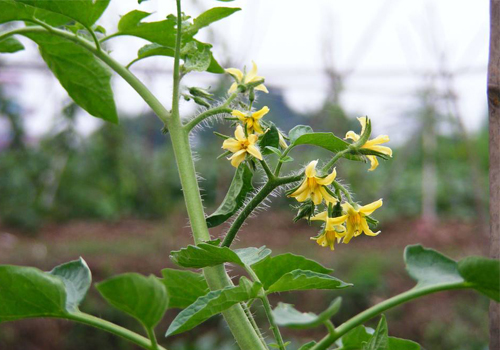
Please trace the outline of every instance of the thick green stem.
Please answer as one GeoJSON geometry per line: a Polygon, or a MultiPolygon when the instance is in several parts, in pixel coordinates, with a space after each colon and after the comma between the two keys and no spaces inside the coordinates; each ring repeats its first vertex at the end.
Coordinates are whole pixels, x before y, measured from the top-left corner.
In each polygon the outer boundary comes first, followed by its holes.
{"type": "Polygon", "coordinates": [[[347,153],[351,150],[350,149],[346,149],[346,150],[336,153],[334,157],[322,168],[322,172],[324,173],[328,172],[335,163],[342,157],[347,153]]]}
{"type": "Polygon", "coordinates": [[[262,296],[264,297],[260,298],[263,304],[265,312],[270,324],[270,328],[272,331],[277,342],[279,350],[286,350],[281,334],[272,314],[272,309],[268,299],[267,296],[262,296]]]}
{"type": "Polygon", "coordinates": [[[94,316],[87,314],[78,312],[69,314],[65,317],[66,319],[89,325],[116,335],[121,337],[145,349],[152,350],[167,350],[163,347],[158,345],[154,345],[150,340],[138,334],[120,326],[94,316]]]}
{"type": "Polygon", "coordinates": [[[157,341],[156,335],[153,328],[151,328],[145,327],[146,331],[151,342],[151,349],[154,350],[159,350],[159,345],[157,341]]]}
{"type": "MultiPolygon", "coordinates": [[[[180,4],[180,0],[177,0],[177,31],[176,52],[174,65],[172,113],[168,121],[170,134],[181,181],[186,206],[191,225],[195,243],[199,243],[210,239],[199,189],[187,131],[182,125],[179,113],[179,96],[180,74],[179,64],[182,24],[182,16],[180,4]]],[[[238,304],[223,312],[224,317],[239,346],[243,350],[266,350],[244,311],[242,307],[238,304]]],[[[205,268],[204,274],[211,290],[221,289],[232,284],[223,265],[205,268]]]]}
{"type": "Polygon", "coordinates": [[[427,287],[415,288],[386,300],[360,313],[344,323],[331,332],[310,349],[312,350],[326,350],[338,339],[351,330],[359,326],[389,309],[412,300],[429,294],[447,290],[468,288],[469,286],[463,282],[458,283],[447,283],[439,285],[435,285],[427,287]]]}

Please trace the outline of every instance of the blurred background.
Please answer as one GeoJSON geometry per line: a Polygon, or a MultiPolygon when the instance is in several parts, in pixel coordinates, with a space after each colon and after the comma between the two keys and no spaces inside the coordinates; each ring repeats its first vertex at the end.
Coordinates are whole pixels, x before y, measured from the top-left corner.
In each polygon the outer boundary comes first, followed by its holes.
{"type": "MultiPolygon", "coordinates": [[[[254,59],[271,93],[259,96],[258,107],[268,105],[271,111],[267,116],[285,132],[297,124],[308,124],[318,131],[332,131],[342,138],[348,130],[360,131],[356,117],[368,115],[374,123],[373,135],[389,134],[394,157],[369,174],[367,164],[340,161],[337,166],[338,176],[350,185],[356,200],[366,204],[383,197],[384,205],[376,214],[382,233],[376,238],[363,236],[331,252],[309,240],[320,228],[301,222],[293,224],[292,201],[281,195],[243,228],[235,247],[267,245],[275,254],[287,251],[318,259],[343,280],[354,283],[355,287],[341,292],[284,293],[278,297],[302,311],[322,312],[337,294],[344,298],[344,306],[334,320],[337,324],[366,308],[414,285],[404,271],[402,252],[406,244],[420,243],[440,250],[454,258],[487,254],[488,162],[486,79],[488,44],[488,1],[421,0],[416,2],[391,0],[351,1],[238,0],[230,3],[184,0],[184,12],[194,16],[213,6],[240,7],[244,10],[202,32],[202,39],[213,44],[216,57],[224,67],[249,67],[254,59]]],[[[41,60],[35,44],[21,38],[27,50],[0,58],[0,263],[30,265],[45,269],[80,256],[87,260],[97,282],[119,272],[155,273],[172,266],[167,253],[192,242],[170,142],[160,131],[162,126],[135,92],[117,77],[113,83],[120,119],[120,126],[105,124],[75,106],[41,60]]],[[[488,330],[486,297],[458,291],[431,296],[387,313],[390,334],[419,342],[426,349],[487,350],[488,330]]],[[[102,349],[135,349],[120,339],[87,327],[54,320],[25,320],[0,326],[0,348],[29,350],[102,349]]],[[[215,124],[198,131],[193,139],[207,213],[213,212],[223,198],[235,170],[225,159],[214,160],[220,153],[221,140],[212,131],[231,133],[229,125],[215,124]]],[[[160,342],[175,350],[237,349],[221,317],[215,317],[195,330],[160,342]]],[[[171,58],[149,58],[136,64],[132,70],[168,105],[171,94],[171,58]]],[[[174,1],[126,1],[113,1],[99,23],[113,34],[120,16],[136,8],[155,13],[147,20],[159,20],[174,11],[174,1]]],[[[142,332],[133,320],[109,308],[93,290],[81,309],[142,332]]],[[[228,77],[194,72],[183,81],[187,86],[209,87],[221,99],[232,81],[228,77]]],[[[119,37],[108,42],[113,57],[126,65],[145,42],[133,37],[119,37]]],[[[328,153],[307,147],[294,150],[295,163],[285,165],[285,171],[295,170],[312,159],[328,159],[328,153]]],[[[293,349],[305,341],[322,337],[324,329],[300,332],[283,330],[293,349]]],[[[197,107],[189,101],[182,104],[184,115],[196,113],[197,107]]],[[[177,313],[171,309],[158,329],[162,332],[177,313]]],[[[269,336],[261,310],[256,308],[256,316],[269,336]]],[[[211,229],[214,237],[223,235],[226,225],[211,229]]]]}

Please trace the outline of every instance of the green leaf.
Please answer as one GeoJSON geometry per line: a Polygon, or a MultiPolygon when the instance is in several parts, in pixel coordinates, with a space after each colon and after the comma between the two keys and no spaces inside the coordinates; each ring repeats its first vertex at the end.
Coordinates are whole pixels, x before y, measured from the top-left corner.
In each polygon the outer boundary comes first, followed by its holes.
{"type": "Polygon", "coordinates": [[[50,0],[16,0],[18,1],[31,6],[49,11],[69,17],[90,28],[101,16],[109,4],[110,0],[74,0],[70,1],[50,0]]]}
{"type": "Polygon", "coordinates": [[[500,261],[492,259],[470,256],[458,262],[458,270],[461,276],[464,278],[467,283],[471,284],[473,288],[494,300],[500,303],[500,261]]]}
{"type": "Polygon", "coordinates": [[[239,8],[216,7],[208,10],[201,14],[193,20],[193,24],[188,26],[185,31],[185,34],[192,36],[196,34],[200,29],[208,26],[213,23],[231,15],[236,12],[242,10],[239,8]]]}
{"type": "Polygon", "coordinates": [[[329,274],[334,270],[326,268],[320,264],[312,260],[310,260],[302,256],[295,255],[290,253],[286,253],[272,257],[270,256],[252,266],[253,269],[262,283],[265,289],[267,289],[284,275],[292,271],[297,269],[314,271],[315,272],[329,274]]]}
{"type": "Polygon", "coordinates": [[[241,260],[245,265],[250,266],[255,264],[271,254],[271,250],[263,246],[259,248],[252,247],[234,250],[241,260]]]}
{"type": "Polygon", "coordinates": [[[404,257],[407,270],[411,277],[417,281],[417,285],[416,288],[420,288],[434,285],[454,283],[461,283],[465,281],[460,275],[458,271],[457,263],[453,260],[432,249],[427,249],[419,245],[406,246],[404,257]]]}
{"type": "Polygon", "coordinates": [[[335,299],[325,311],[318,315],[310,312],[306,313],[303,313],[295,309],[292,304],[278,303],[277,307],[272,312],[277,325],[291,328],[302,329],[313,328],[321,325],[332,317],[339,311],[341,303],[341,297],[335,299]]]}
{"type": "Polygon", "coordinates": [[[184,61],[184,65],[183,67],[186,72],[193,71],[203,72],[203,71],[207,70],[210,65],[211,57],[210,48],[212,47],[209,45],[204,45],[200,42],[198,46],[195,41],[191,41],[184,45],[180,52],[181,56],[184,61]]]}
{"type": "Polygon", "coordinates": [[[88,51],[68,40],[48,34],[42,33],[28,33],[23,34],[35,42],[39,45],[40,52],[45,62],[74,101],[81,107],[93,116],[100,118],[113,123],[117,123],[118,119],[110,82],[111,78],[111,74],[108,68],[88,51]]]}
{"type": "Polygon", "coordinates": [[[166,337],[187,331],[195,327],[213,316],[218,314],[239,303],[248,301],[257,297],[262,286],[259,282],[252,283],[246,277],[241,277],[238,286],[227,287],[220,290],[212,291],[196,300],[196,302],[180,312],[171,324],[166,333],[166,337]]]}
{"type": "Polygon", "coordinates": [[[397,338],[395,337],[389,337],[388,340],[388,350],[421,350],[421,348],[419,344],[415,342],[409,340],[397,338]]]}
{"type": "Polygon", "coordinates": [[[252,172],[246,164],[241,164],[236,171],[228,191],[223,201],[216,211],[206,218],[207,224],[210,229],[223,223],[227,220],[237,211],[241,208],[249,192],[253,190],[252,180],[253,174],[252,172]]]}
{"type": "Polygon", "coordinates": [[[14,53],[19,51],[24,50],[24,48],[23,44],[16,39],[12,37],[8,37],[0,41],[0,53],[14,53]]]}
{"type": "Polygon", "coordinates": [[[285,157],[279,159],[279,162],[285,163],[287,162],[291,162],[295,160],[293,158],[289,156],[285,156],[285,157]]]}
{"type": "Polygon", "coordinates": [[[165,287],[156,276],[152,275],[148,277],[135,273],[128,273],[116,276],[97,284],[96,287],[101,294],[111,305],[135,318],[143,324],[146,328],[151,329],[161,320],[168,306],[168,295],[165,287]]]}
{"type": "Polygon", "coordinates": [[[55,13],[23,4],[13,0],[0,0],[0,23],[4,23],[12,21],[28,21],[35,18],[55,27],[68,23],[72,20],[65,16],[55,13]]]}
{"type": "Polygon", "coordinates": [[[311,341],[307,343],[302,345],[298,350],[308,350],[312,348],[314,347],[312,346],[316,345],[316,342],[315,341],[311,341]]]}
{"type": "MultiPolygon", "coordinates": [[[[306,133],[298,137],[293,143],[295,146],[300,145],[312,145],[320,147],[330,151],[336,153],[343,151],[348,148],[350,144],[339,138],[332,133],[310,132],[312,133],[306,133]]],[[[344,156],[349,159],[356,160],[361,160],[363,159],[359,156],[348,154],[344,156]]]]}
{"type": "Polygon", "coordinates": [[[262,154],[266,155],[269,154],[273,153],[273,151],[266,148],[268,147],[272,147],[277,149],[279,146],[279,132],[274,123],[267,123],[269,124],[269,128],[261,137],[258,143],[261,150],[262,150],[262,154]]]}
{"type": "Polygon", "coordinates": [[[342,347],[339,349],[346,350],[361,350],[364,344],[368,342],[371,338],[374,330],[370,328],[367,328],[361,325],[352,330],[345,334],[338,343],[342,347]]]}
{"type": "Polygon", "coordinates": [[[129,35],[139,37],[154,43],[173,48],[175,47],[176,35],[176,29],[175,31],[176,21],[175,17],[171,16],[164,20],[155,22],[142,22],[143,19],[151,15],[151,13],[137,10],[134,10],[122,16],[119,22],[117,35],[129,35]]]}
{"type": "Polygon", "coordinates": [[[207,284],[203,275],[198,273],[167,268],[162,270],[163,279],[161,280],[166,287],[169,298],[169,308],[185,308],[195,302],[200,297],[208,293],[209,289],[207,284]]]}
{"type": "Polygon", "coordinates": [[[283,156],[282,155],[282,153],[278,148],[270,146],[266,146],[265,149],[266,149],[277,155],[279,157],[283,156]]]}
{"type": "Polygon", "coordinates": [[[267,293],[281,292],[297,290],[322,289],[343,289],[352,286],[352,284],[344,282],[332,276],[326,274],[305,270],[295,270],[283,275],[279,280],[274,283],[267,289],[267,293]]]}
{"type": "Polygon", "coordinates": [[[20,319],[38,317],[63,317],[67,312],[65,308],[66,304],[66,297],[65,286],[62,280],[59,278],[35,268],[6,265],[0,266],[0,322],[9,321],[20,319]]]}
{"type": "Polygon", "coordinates": [[[78,307],[85,297],[86,294],[91,285],[92,279],[91,273],[86,262],[81,258],[77,260],[62,264],[56,267],[51,271],[49,273],[61,279],[65,285],[66,295],[66,309],[71,312],[78,311],[78,307]]]}
{"type": "Polygon", "coordinates": [[[190,245],[187,247],[177,251],[172,251],[170,257],[174,263],[180,266],[190,268],[201,268],[219,265],[225,263],[234,263],[240,265],[244,265],[239,256],[235,252],[228,248],[205,243],[201,243],[197,245],[190,245]]]}
{"type": "Polygon", "coordinates": [[[298,125],[296,126],[290,130],[288,136],[291,144],[295,143],[296,140],[301,136],[305,134],[312,133],[313,133],[313,129],[309,126],[303,125],[298,125]]]}
{"type": "Polygon", "coordinates": [[[386,317],[382,315],[381,319],[374,333],[368,342],[363,346],[363,350],[388,350],[388,330],[387,323],[385,318],[386,317]]]}

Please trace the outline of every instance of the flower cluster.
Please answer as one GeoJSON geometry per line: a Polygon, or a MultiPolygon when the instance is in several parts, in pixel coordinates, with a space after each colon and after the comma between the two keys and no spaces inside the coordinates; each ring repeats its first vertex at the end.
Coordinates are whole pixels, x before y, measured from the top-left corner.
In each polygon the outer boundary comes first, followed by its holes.
{"type": "MultiPolygon", "coordinates": [[[[370,236],[377,236],[380,232],[373,232],[368,224],[377,222],[369,216],[377,209],[382,206],[382,199],[366,205],[361,206],[354,202],[349,193],[341,184],[336,181],[337,173],[336,168],[327,173],[341,154],[321,170],[317,170],[318,160],[311,161],[304,169],[304,177],[299,186],[287,192],[288,196],[294,198],[300,203],[299,212],[294,221],[305,217],[313,221],[320,221],[324,223],[319,235],[311,238],[320,245],[334,250],[335,242],[348,244],[353,238],[363,234],[370,236]],[[323,212],[317,213],[316,208],[323,204],[325,208],[323,212]]],[[[261,141],[266,135],[273,124],[262,120],[264,116],[269,113],[269,108],[265,106],[259,110],[251,109],[255,96],[254,90],[268,92],[263,83],[265,79],[257,75],[257,65],[252,61],[252,70],[247,73],[235,68],[230,68],[225,71],[235,79],[228,92],[233,96],[248,96],[249,106],[240,103],[244,110],[235,109],[231,111],[232,119],[236,124],[236,129],[233,137],[227,137],[221,146],[230,157],[231,165],[237,168],[246,160],[254,167],[254,160],[262,161],[262,167],[267,166],[260,149],[259,144],[266,145],[261,141]]],[[[392,150],[388,147],[380,145],[389,141],[389,137],[385,135],[379,136],[370,140],[371,128],[371,121],[366,117],[357,118],[361,125],[360,135],[352,131],[347,132],[345,139],[353,140],[343,153],[351,152],[358,157],[366,157],[371,164],[369,171],[375,170],[378,165],[377,157],[387,158],[392,156],[392,150]]],[[[271,147],[272,151],[280,156],[280,162],[284,161],[288,152],[294,145],[288,146],[284,135],[278,131],[279,141],[279,149],[271,147]]]]}

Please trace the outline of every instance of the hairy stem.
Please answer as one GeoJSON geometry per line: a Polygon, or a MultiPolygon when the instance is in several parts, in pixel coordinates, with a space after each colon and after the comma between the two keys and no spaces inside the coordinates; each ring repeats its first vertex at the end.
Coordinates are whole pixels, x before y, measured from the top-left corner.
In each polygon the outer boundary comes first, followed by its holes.
{"type": "Polygon", "coordinates": [[[167,350],[163,347],[153,343],[148,339],[138,334],[120,326],[110,322],[94,316],[79,312],[77,313],[72,313],[68,314],[65,318],[70,320],[89,325],[116,335],[121,337],[145,349],[152,350],[167,350]]]}
{"type": "Polygon", "coordinates": [[[217,107],[208,110],[200,114],[191,120],[185,125],[185,129],[189,132],[197,125],[204,120],[212,116],[219,114],[225,113],[230,114],[232,111],[232,109],[228,108],[233,100],[238,96],[238,92],[234,92],[236,93],[231,94],[227,100],[221,105],[217,107]]]}
{"type": "Polygon", "coordinates": [[[459,283],[444,283],[439,285],[435,285],[427,287],[415,288],[386,300],[360,313],[344,323],[328,334],[309,350],[327,350],[333,343],[351,330],[359,326],[387,310],[399,305],[429,294],[447,290],[468,288],[467,283],[461,282],[459,283]]]}
{"type": "Polygon", "coordinates": [[[270,324],[270,328],[272,331],[277,342],[279,350],[286,350],[283,339],[280,332],[278,327],[274,319],[274,317],[272,313],[272,309],[268,299],[267,296],[262,296],[264,297],[260,298],[263,304],[266,315],[270,324]]]}

